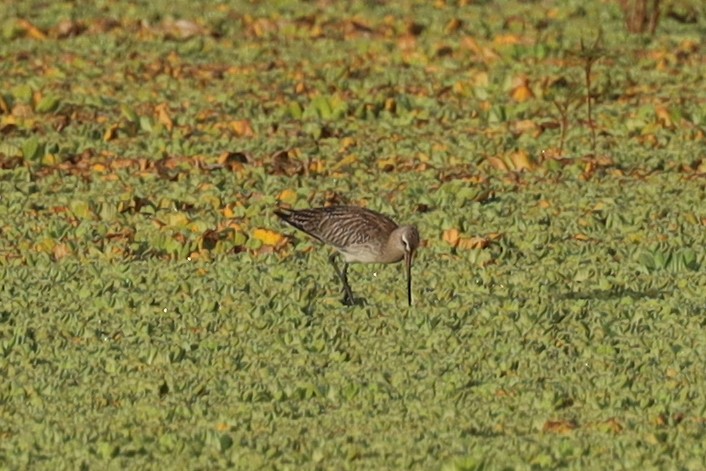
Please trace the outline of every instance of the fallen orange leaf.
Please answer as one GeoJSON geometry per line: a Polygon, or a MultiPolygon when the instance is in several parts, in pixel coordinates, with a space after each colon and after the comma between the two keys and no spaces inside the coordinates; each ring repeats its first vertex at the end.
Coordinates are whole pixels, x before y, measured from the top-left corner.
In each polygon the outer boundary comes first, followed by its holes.
{"type": "Polygon", "coordinates": [[[117,124],[113,124],[107,128],[102,139],[106,142],[108,142],[116,138],[119,127],[117,124]]]}
{"type": "Polygon", "coordinates": [[[519,44],[521,41],[519,37],[515,35],[510,34],[506,35],[498,35],[493,39],[493,43],[497,45],[512,45],[519,44]]]}
{"type": "Polygon", "coordinates": [[[561,434],[567,434],[577,428],[577,424],[572,421],[567,421],[562,420],[558,421],[548,421],[544,423],[543,430],[545,432],[549,432],[561,434]]]}
{"type": "Polygon", "coordinates": [[[283,189],[285,190],[281,191],[277,198],[280,201],[292,205],[296,202],[297,196],[296,192],[290,189],[283,189]]]}
{"type": "Polygon", "coordinates": [[[444,28],[444,32],[447,34],[455,32],[460,29],[463,25],[463,22],[457,18],[453,18],[448,22],[444,28]]]}
{"type": "Polygon", "coordinates": [[[222,213],[225,218],[233,218],[235,214],[231,206],[227,206],[222,209],[222,213]]]}
{"type": "Polygon", "coordinates": [[[2,113],[9,114],[11,111],[10,106],[2,95],[0,95],[0,110],[2,113]]]}
{"type": "Polygon", "coordinates": [[[511,93],[511,96],[514,101],[521,103],[526,101],[535,96],[529,86],[524,84],[514,88],[511,93]]]}
{"type": "Polygon", "coordinates": [[[489,242],[487,239],[480,237],[475,236],[468,238],[460,238],[457,247],[463,250],[478,249],[482,249],[488,246],[489,242]]]}
{"type": "Polygon", "coordinates": [[[325,162],[317,159],[318,160],[312,161],[310,162],[308,168],[309,172],[313,174],[322,174],[325,170],[325,162]]]}
{"type": "Polygon", "coordinates": [[[209,257],[208,253],[209,254],[208,250],[204,249],[200,249],[200,250],[192,252],[189,255],[189,260],[193,262],[201,260],[207,260],[209,257]]]}
{"type": "Polygon", "coordinates": [[[460,238],[460,234],[458,230],[456,229],[446,229],[442,235],[442,239],[446,242],[455,247],[457,245],[460,238]]]}
{"type": "Polygon", "coordinates": [[[234,131],[236,135],[241,136],[250,137],[255,135],[249,120],[236,120],[230,122],[230,128],[234,131]]]}
{"type": "Polygon", "coordinates": [[[267,246],[275,246],[281,244],[285,237],[281,234],[267,229],[255,229],[252,234],[252,237],[260,241],[267,246]]]}
{"type": "Polygon", "coordinates": [[[396,111],[396,102],[394,98],[387,98],[385,101],[384,106],[384,110],[393,113],[396,111]]]}
{"type": "Polygon", "coordinates": [[[658,122],[665,128],[670,129],[674,127],[674,124],[669,111],[666,107],[660,105],[655,107],[655,112],[658,122]]]}
{"type": "Polygon", "coordinates": [[[355,154],[348,154],[348,155],[344,157],[340,160],[334,165],[333,170],[339,170],[343,167],[354,164],[358,161],[358,156],[355,154]]]}
{"type": "Polygon", "coordinates": [[[324,37],[325,33],[321,25],[315,24],[310,30],[309,35],[312,39],[324,37]]]}
{"type": "Polygon", "coordinates": [[[216,430],[220,432],[225,432],[230,430],[230,425],[224,422],[220,422],[216,424],[216,430]]]}
{"type": "Polygon", "coordinates": [[[18,24],[26,31],[29,36],[35,39],[42,40],[46,39],[46,34],[30,22],[24,19],[18,20],[18,24]]]}

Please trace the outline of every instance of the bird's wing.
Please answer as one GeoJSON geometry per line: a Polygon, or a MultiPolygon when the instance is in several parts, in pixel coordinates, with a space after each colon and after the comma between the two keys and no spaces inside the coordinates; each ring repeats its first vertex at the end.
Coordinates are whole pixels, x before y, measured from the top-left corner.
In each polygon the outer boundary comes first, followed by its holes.
{"type": "Polygon", "coordinates": [[[297,210],[288,210],[278,209],[275,213],[286,222],[319,240],[335,247],[341,248],[364,244],[382,238],[386,239],[392,231],[398,227],[396,223],[388,217],[376,212],[362,208],[350,206],[334,206],[332,207],[297,210]]]}

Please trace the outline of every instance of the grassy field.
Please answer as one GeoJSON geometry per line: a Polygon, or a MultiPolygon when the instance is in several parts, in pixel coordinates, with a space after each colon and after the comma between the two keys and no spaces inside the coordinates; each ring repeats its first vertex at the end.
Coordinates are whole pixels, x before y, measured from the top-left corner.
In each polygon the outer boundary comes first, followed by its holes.
{"type": "Polygon", "coordinates": [[[628,34],[617,1],[256,2],[0,0],[0,337],[0,469],[642,469],[700,470],[706,467],[706,31],[706,7],[698,0],[664,1],[656,34],[628,34]],[[407,308],[402,266],[352,266],[350,280],[365,305],[346,308],[325,249],[280,223],[272,212],[279,203],[297,208],[345,203],[370,207],[418,227],[424,240],[414,266],[414,306],[407,308]]]}

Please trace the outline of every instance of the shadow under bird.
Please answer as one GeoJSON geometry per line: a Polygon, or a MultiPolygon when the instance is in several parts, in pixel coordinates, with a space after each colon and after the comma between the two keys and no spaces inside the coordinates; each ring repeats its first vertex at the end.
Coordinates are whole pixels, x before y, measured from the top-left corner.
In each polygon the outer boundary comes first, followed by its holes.
{"type": "Polygon", "coordinates": [[[344,304],[349,305],[354,304],[354,298],[347,277],[348,264],[353,263],[394,263],[404,260],[407,278],[408,304],[412,305],[411,276],[411,269],[414,255],[420,243],[419,232],[415,226],[408,225],[400,226],[387,216],[371,210],[354,206],[333,206],[327,207],[297,210],[278,208],[274,213],[287,223],[326,244],[335,248],[344,258],[343,271],[339,270],[335,258],[337,254],[333,253],[329,259],[343,285],[344,293],[344,304]]]}

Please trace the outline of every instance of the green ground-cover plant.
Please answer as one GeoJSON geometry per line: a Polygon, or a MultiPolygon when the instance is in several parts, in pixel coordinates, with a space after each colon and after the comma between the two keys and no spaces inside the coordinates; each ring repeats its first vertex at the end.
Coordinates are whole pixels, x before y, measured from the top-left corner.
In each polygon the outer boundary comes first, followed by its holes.
{"type": "Polygon", "coordinates": [[[629,35],[619,2],[159,2],[0,2],[0,444],[0,466],[9,469],[111,468],[364,469],[702,469],[705,443],[705,335],[706,160],[703,55],[706,12],[697,1],[664,2],[654,35],[629,35]],[[350,282],[367,303],[345,308],[324,248],[279,224],[272,211],[279,204],[301,207],[335,204],[361,204],[418,226],[424,240],[415,263],[414,307],[408,308],[400,266],[352,266],[350,282]]]}

